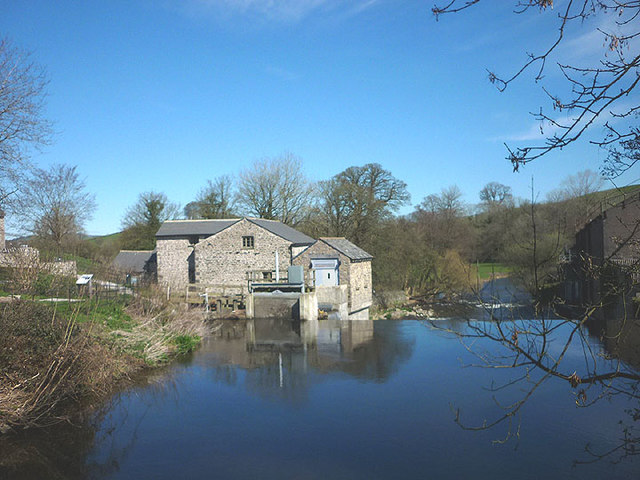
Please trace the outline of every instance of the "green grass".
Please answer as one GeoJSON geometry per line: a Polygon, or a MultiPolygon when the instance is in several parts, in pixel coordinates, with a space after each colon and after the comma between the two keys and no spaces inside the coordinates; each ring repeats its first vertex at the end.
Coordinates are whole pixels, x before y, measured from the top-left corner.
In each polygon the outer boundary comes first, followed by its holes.
{"type": "Polygon", "coordinates": [[[194,351],[199,344],[201,340],[200,336],[194,335],[179,335],[173,339],[173,342],[176,346],[178,355],[183,355],[194,351]]]}
{"type": "Polygon", "coordinates": [[[100,248],[112,245],[120,241],[120,238],[123,232],[118,232],[112,234],[87,238],[85,241],[93,244],[100,248]]]}
{"type": "Polygon", "coordinates": [[[137,323],[124,311],[125,305],[122,301],[111,300],[97,302],[93,300],[86,300],[81,302],[61,302],[57,303],[53,306],[60,315],[71,316],[75,315],[78,322],[83,323],[93,322],[104,325],[108,331],[122,330],[130,332],[137,323]]]}
{"type": "Polygon", "coordinates": [[[487,280],[491,278],[492,274],[502,274],[502,275],[511,273],[512,269],[508,266],[500,263],[480,263],[477,265],[478,269],[478,275],[479,279],[483,280],[487,280]]]}

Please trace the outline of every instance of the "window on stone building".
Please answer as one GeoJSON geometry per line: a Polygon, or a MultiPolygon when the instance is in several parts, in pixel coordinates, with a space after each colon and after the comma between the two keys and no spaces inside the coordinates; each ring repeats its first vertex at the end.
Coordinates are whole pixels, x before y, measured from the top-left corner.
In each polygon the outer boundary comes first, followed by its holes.
{"type": "Polygon", "coordinates": [[[242,239],[242,244],[243,248],[254,248],[254,237],[252,236],[243,236],[242,239]]]}

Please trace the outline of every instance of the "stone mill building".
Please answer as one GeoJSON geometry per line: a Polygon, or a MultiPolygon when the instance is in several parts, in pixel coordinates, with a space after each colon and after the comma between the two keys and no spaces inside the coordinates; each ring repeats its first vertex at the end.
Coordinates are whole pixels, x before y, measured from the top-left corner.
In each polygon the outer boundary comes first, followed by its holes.
{"type": "Polygon", "coordinates": [[[248,293],[252,282],[275,282],[276,278],[286,282],[288,266],[296,265],[302,267],[304,274],[304,284],[318,292],[319,306],[325,300],[329,303],[336,303],[336,295],[348,308],[347,315],[368,309],[372,304],[371,255],[344,238],[321,238],[316,240],[278,221],[244,217],[235,219],[195,220],[177,220],[164,222],[156,235],[157,278],[159,283],[167,285],[173,289],[183,289],[192,284],[206,285],[207,290],[229,295],[248,293]]]}

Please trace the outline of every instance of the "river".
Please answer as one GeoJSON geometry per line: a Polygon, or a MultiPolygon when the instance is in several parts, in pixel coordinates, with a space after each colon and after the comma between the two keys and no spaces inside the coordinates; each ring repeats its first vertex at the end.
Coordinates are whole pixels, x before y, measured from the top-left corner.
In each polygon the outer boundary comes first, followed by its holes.
{"type": "MultiPolygon", "coordinates": [[[[177,478],[266,479],[360,479],[561,478],[592,479],[639,478],[640,456],[625,454],[624,429],[631,426],[631,439],[638,449],[638,399],[625,394],[615,395],[600,387],[587,390],[587,403],[566,380],[545,378],[512,418],[488,429],[469,430],[501,417],[505,406],[521,400],[542,376],[532,371],[531,377],[501,389],[495,388],[521,377],[523,369],[473,367],[491,356],[490,367],[497,366],[505,350],[497,341],[459,336],[495,326],[489,320],[468,322],[459,318],[430,322],[414,320],[392,321],[325,321],[296,323],[289,320],[240,320],[211,322],[212,333],[197,352],[170,366],[143,376],[133,385],[115,395],[99,409],[73,425],[63,425],[0,444],[6,458],[30,458],[18,468],[5,461],[0,478],[173,479],[177,478]],[[605,397],[591,404],[602,393],[605,397]]],[[[609,345],[600,339],[600,330],[582,330],[586,343],[574,341],[563,358],[563,371],[582,369],[588,349],[606,357],[604,367],[619,364],[609,345]]],[[[558,346],[571,331],[559,321],[549,321],[558,346]]],[[[637,373],[637,358],[628,359],[623,352],[622,367],[637,373]]],[[[638,343],[626,348],[637,355],[638,343]]]]}

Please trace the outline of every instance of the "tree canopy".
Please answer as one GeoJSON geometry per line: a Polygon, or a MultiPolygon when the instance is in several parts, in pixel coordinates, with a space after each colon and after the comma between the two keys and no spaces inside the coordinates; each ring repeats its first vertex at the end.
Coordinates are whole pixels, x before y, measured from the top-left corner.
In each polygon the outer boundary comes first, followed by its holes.
{"type": "Polygon", "coordinates": [[[122,247],[128,249],[151,250],[155,248],[155,235],[164,221],[178,218],[180,215],[180,207],[176,204],[169,201],[165,193],[151,191],[140,194],[135,204],[128,208],[122,222],[123,230],[122,247]]]}
{"type": "Polygon", "coordinates": [[[304,220],[309,211],[309,206],[313,190],[313,186],[303,173],[301,159],[291,153],[287,153],[278,157],[262,159],[254,162],[251,168],[245,170],[240,173],[237,192],[237,206],[243,213],[265,219],[278,220],[286,224],[295,225],[304,220]]]}
{"type": "Polygon", "coordinates": [[[29,147],[36,147],[49,143],[51,135],[51,123],[44,118],[44,104],[46,96],[47,77],[44,68],[31,61],[29,53],[14,47],[8,38],[0,39],[0,203],[7,206],[8,197],[17,190],[16,183],[21,177],[25,167],[29,147]]]}
{"type": "Polygon", "coordinates": [[[26,231],[34,235],[47,247],[52,247],[58,253],[81,233],[86,222],[91,218],[96,206],[94,196],[86,191],[85,184],[78,174],[75,166],[53,165],[48,170],[35,168],[31,176],[20,184],[20,189],[16,196],[17,202],[16,215],[26,231]]]}
{"type": "Polygon", "coordinates": [[[361,166],[352,166],[328,180],[320,183],[320,208],[324,223],[330,235],[344,236],[358,244],[365,246],[371,243],[377,225],[382,221],[387,219],[402,206],[410,201],[410,196],[407,189],[406,183],[396,178],[387,170],[383,169],[381,165],[376,163],[372,163],[361,166]]]}
{"type": "Polygon", "coordinates": [[[231,176],[225,175],[212,180],[207,180],[207,185],[200,190],[197,195],[195,201],[191,202],[185,206],[184,212],[186,217],[190,219],[205,219],[228,218],[234,216],[235,203],[234,192],[234,181],[231,176]]]}

